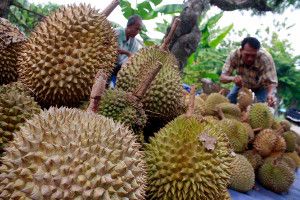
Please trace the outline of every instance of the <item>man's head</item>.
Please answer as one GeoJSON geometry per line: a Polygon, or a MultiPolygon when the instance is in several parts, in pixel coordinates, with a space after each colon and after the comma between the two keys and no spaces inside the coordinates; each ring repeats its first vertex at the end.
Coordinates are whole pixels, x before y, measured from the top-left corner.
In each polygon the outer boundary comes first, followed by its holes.
{"type": "Polygon", "coordinates": [[[126,36],[128,40],[130,37],[134,38],[141,30],[143,25],[141,17],[138,15],[133,15],[129,17],[127,24],[126,31],[126,36]]]}
{"type": "Polygon", "coordinates": [[[254,64],[257,54],[260,48],[260,43],[256,38],[252,37],[245,37],[241,43],[241,54],[243,62],[247,65],[249,65],[249,66],[254,64]]]}

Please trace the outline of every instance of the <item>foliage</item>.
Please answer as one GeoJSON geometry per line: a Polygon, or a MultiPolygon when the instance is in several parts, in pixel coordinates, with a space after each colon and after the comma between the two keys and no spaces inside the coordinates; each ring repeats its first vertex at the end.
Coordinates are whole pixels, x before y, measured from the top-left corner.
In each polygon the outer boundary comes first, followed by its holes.
{"type": "Polygon", "coordinates": [[[29,34],[43,17],[47,15],[51,12],[59,8],[59,6],[55,4],[51,3],[49,3],[45,5],[30,3],[26,0],[15,0],[13,5],[10,8],[8,18],[11,22],[18,26],[20,30],[27,34],[29,34]]]}
{"type": "MultiPolygon", "coordinates": [[[[168,14],[172,15],[173,14],[179,13],[181,12],[183,8],[183,4],[170,4],[159,6],[162,2],[164,0],[145,0],[140,3],[136,3],[135,9],[132,5],[129,0],[120,0],[120,4],[123,15],[127,20],[131,15],[137,14],[144,20],[150,20],[156,18],[160,14],[166,15],[168,14]]],[[[143,39],[146,46],[160,43],[160,39],[153,39],[149,37],[147,32],[148,32],[146,27],[143,27],[143,29],[140,34],[143,39]]],[[[163,34],[167,28],[167,24],[165,23],[160,26],[161,28],[164,24],[164,28],[159,30],[161,31],[164,30],[163,34]]]]}
{"type": "Polygon", "coordinates": [[[221,72],[221,69],[225,61],[227,56],[231,49],[229,48],[217,48],[224,40],[228,33],[232,30],[233,26],[232,24],[226,27],[222,28],[217,28],[217,24],[223,15],[222,12],[211,17],[205,22],[199,22],[200,31],[202,36],[197,49],[188,59],[187,63],[184,69],[184,82],[188,84],[193,84],[200,85],[201,78],[210,78],[215,82],[219,82],[219,76],[221,72]]]}
{"type": "Polygon", "coordinates": [[[270,46],[266,44],[268,50],[272,56],[274,60],[277,69],[278,83],[278,94],[282,101],[282,105],[286,107],[295,106],[299,108],[300,104],[299,99],[300,101],[300,70],[296,70],[296,62],[300,59],[300,55],[294,57],[290,52],[289,54],[290,46],[288,40],[280,40],[277,33],[273,33],[271,42],[270,46]]]}

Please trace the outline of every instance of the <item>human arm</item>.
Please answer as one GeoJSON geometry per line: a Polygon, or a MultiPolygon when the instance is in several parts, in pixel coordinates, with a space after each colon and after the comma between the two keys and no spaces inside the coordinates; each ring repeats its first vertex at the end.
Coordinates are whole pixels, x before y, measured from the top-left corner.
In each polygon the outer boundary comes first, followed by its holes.
{"type": "Polygon", "coordinates": [[[222,73],[220,77],[220,82],[223,83],[228,83],[233,82],[238,86],[242,86],[243,81],[242,80],[241,76],[236,75],[232,75],[233,70],[234,70],[237,63],[236,59],[237,57],[238,56],[236,51],[232,53],[227,57],[227,58],[222,70],[222,73]]]}
{"type": "Polygon", "coordinates": [[[127,57],[131,57],[132,55],[132,53],[126,50],[122,49],[118,49],[118,53],[121,54],[125,54],[127,57]]]}

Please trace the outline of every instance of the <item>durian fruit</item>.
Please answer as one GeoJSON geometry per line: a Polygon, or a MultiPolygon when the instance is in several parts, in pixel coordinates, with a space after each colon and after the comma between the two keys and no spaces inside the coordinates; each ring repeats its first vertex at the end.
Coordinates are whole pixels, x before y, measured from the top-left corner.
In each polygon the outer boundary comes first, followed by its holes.
{"type": "Polygon", "coordinates": [[[254,132],[254,131],[251,126],[247,123],[243,122],[244,127],[247,129],[248,136],[248,140],[249,142],[248,143],[252,144],[254,140],[255,137],[254,132]]]}
{"type": "Polygon", "coordinates": [[[250,163],[254,169],[254,170],[259,169],[257,168],[263,164],[263,159],[260,154],[258,154],[253,148],[252,150],[248,150],[243,153],[243,157],[244,155],[250,163]]]}
{"type": "Polygon", "coordinates": [[[178,70],[176,58],[169,52],[161,49],[157,46],[150,46],[142,49],[129,59],[127,63],[122,67],[118,74],[117,88],[119,88],[125,91],[132,92],[142,81],[144,76],[152,69],[151,65],[155,66],[157,61],[160,61],[163,65],[163,66],[159,73],[142,99],[142,102],[146,111],[150,117],[156,117],[164,119],[171,119],[175,117],[184,112],[183,106],[184,94],[182,90],[181,80],[180,75],[178,70]],[[150,67],[147,68],[143,67],[146,65],[150,67]]]}
{"type": "Polygon", "coordinates": [[[281,122],[280,120],[280,125],[283,127],[284,131],[290,131],[291,125],[291,123],[287,120],[282,120],[281,122]]]}
{"type": "Polygon", "coordinates": [[[277,141],[277,135],[270,129],[264,129],[257,134],[253,143],[254,148],[262,157],[266,157],[271,154],[274,148],[277,141]]]}
{"type": "Polygon", "coordinates": [[[239,90],[237,98],[237,104],[242,111],[246,111],[249,105],[251,105],[253,102],[253,94],[251,90],[247,88],[243,87],[239,90]]]}
{"type": "MultiPolygon", "coordinates": [[[[201,98],[199,96],[195,96],[195,109],[194,114],[197,115],[204,115],[205,113],[205,101],[201,98]]],[[[190,95],[186,95],[185,100],[185,105],[187,106],[189,103],[190,99],[190,95]]]]}
{"type": "Polygon", "coordinates": [[[143,160],[143,154],[139,149],[139,145],[130,130],[119,123],[114,122],[113,120],[93,113],[85,112],[76,109],[56,108],[50,108],[49,111],[45,111],[29,120],[16,135],[14,141],[10,143],[6,150],[6,155],[2,158],[3,164],[0,168],[0,199],[138,199],[136,200],[144,199],[145,177],[145,163],[143,160]]]}
{"type": "Polygon", "coordinates": [[[203,92],[198,96],[205,101],[206,101],[206,100],[208,96],[209,95],[203,92]]]}
{"type": "Polygon", "coordinates": [[[300,158],[296,151],[292,151],[294,152],[285,153],[283,154],[289,157],[294,160],[295,163],[297,167],[300,167],[300,158]]]}
{"type": "Polygon", "coordinates": [[[287,145],[285,139],[280,135],[277,136],[277,141],[275,143],[273,150],[273,152],[285,152],[287,147],[287,145]]]}
{"type": "Polygon", "coordinates": [[[227,136],[234,151],[235,152],[243,152],[247,149],[248,141],[248,131],[244,124],[234,119],[224,119],[220,121],[218,125],[227,136]]]}
{"type": "Polygon", "coordinates": [[[0,88],[0,93],[2,93],[13,90],[19,93],[21,93],[28,96],[32,96],[33,94],[27,86],[18,81],[17,82],[13,82],[5,85],[2,85],[0,88]]]}
{"type": "Polygon", "coordinates": [[[117,40],[113,29],[105,15],[98,13],[98,11],[86,5],[81,5],[77,6],[73,5],[71,6],[61,7],[59,10],[51,14],[39,23],[24,46],[20,59],[20,80],[32,90],[35,95],[35,99],[44,107],[55,106],[75,106],[87,97],[90,93],[94,77],[98,70],[102,69],[107,72],[111,72],[115,64],[117,52],[117,40]]]}
{"type": "Polygon", "coordinates": [[[295,179],[295,174],[293,170],[289,167],[288,168],[287,164],[279,160],[273,159],[272,159],[268,161],[265,161],[263,165],[259,168],[257,176],[261,184],[268,189],[272,190],[274,192],[278,193],[287,192],[293,183],[295,179]]]}
{"type": "Polygon", "coordinates": [[[128,126],[133,130],[137,132],[141,131],[146,124],[147,120],[147,117],[143,108],[143,105],[140,103],[135,101],[134,99],[130,101],[132,95],[131,95],[124,91],[120,89],[115,89],[113,90],[107,90],[101,99],[99,106],[99,110],[98,113],[105,116],[110,117],[117,121],[121,122],[128,126]]]}
{"type": "Polygon", "coordinates": [[[229,192],[228,191],[227,189],[225,192],[224,190],[224,197],[223,195],[222,200],[231,200],[231,197],[229,192]]]}
{"type": "Polygon", "coordinates": [[[288,132],[284,132],[283,135],[284,139],[286,143],[286,151],[289,152],[293,152],[295,149],[296,145],[296,141],[297,137],[296,134],[298,134],[293,131],[286,131],[288,132]]]}
{"type": "Polygon", "coordinates": [[[217,105],[216,108],[218,110],[221,112],[222,117],[224,116],[225,118],[232,119],[240,120],[242,114],[240,109],[237,105],[229,103],[221,103],[217,105]]]}
{"type": "Polygon", "coordinates": [[[6,19],[0,17],[0,85],[5,84],[16,81],[18,77],[17,67],[18,55],[19,51],[22,49],[22,45],[26,39],[23,33],[21,33],[18,29],[18,28],[13,25],[6,19]]]}
{"type": "Polygon", "coordinates": [[[0,154],[3,150],[3,148],[8,141],[12,140],[13,136],[12,133],[20,129],[20,127],[26,120],[31,118],[35,114],[40,113],[41,109],[33,99],[32,97],[24,95],[25,94],[13,89],[9,90],[5,88],[2,92],[1,89],[5,87],[1,86],[0,87],[0,143],[0,154]]]}
{"type": "Polygon", "coordinates": [[[229,100],[224,96],[218,93],[211,93],[207,98],[205,102],[206,108],[207,113],[206,114],[210,115],[214,115],[217,111],[217,105],[223,103],[229,103],[229,100]]]}
{"type": "Polygon", "coordinates": [[[273,121],[271,127],[273,130],[277,130],[276,131],[281,129],[282,127],[279,120],[277,119],[273,119],[273,121]]]}
{"type": "Polygon", "coordinates": [[[231,170],[232,172],[230,182],[230,188],[234,189],[234,190],[242,192],[246,192],[250,190],[254,187],[255,181],[255,175],[254,170],[251,164],[247,159],[247,158],[242,155],[238,154],[237,154],[234,159],[231,170]]]}
{"type": "MultiPolygon", "coordinates": [[[[169,123],[157,133],[155,137],[151,138],[150,143],[146,145],[146,160],[148,167],[148,186],[147,190],[149,199],[176,199],[180,200],[191,199],[221,199],[223,196],[229,182],[231,164],[233,159],[229,141],[224,133],[220,129],[217,124],[212,124],[204,120],[200,121],[198,116],[193,114],[193,110],[194,100],[192,100],[186,115],[181,115],[169,123]]],[[[192,91],[191,95],[194,95],[192,91]]]]}
{"type": "Polygon", "coordinates": [[[296,170],[297,166],[296,167],[296,162],[291,158],[285,154],[284,153],[280,153],[276,152],[277,153],[272,153],[269,157],[265,158],[264,162],[266,162],[276,160],[276,162],[281,162],[286,164],[290,169],[295,170],[296,170]]]}
{"type": "Polygon", "coordinates": [[[273,122],[273,116],[267,104],[263,103],[256,103],[251,105],[249,113],[249,122],[253,129],[260,128],[264,129],[266,128],[270,128],[273,122]]]}

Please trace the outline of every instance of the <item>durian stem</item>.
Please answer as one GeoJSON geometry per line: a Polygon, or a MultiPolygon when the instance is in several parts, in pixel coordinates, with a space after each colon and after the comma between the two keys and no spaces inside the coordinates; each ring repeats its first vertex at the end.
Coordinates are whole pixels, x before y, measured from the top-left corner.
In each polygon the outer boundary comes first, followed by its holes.
{"type": "Polygon", "coordinates": [[[118,0],[113,0],[101,13],[107,17],[111,14],[112,11],[119,5],[120,1],[118,0]]]}
{"type": "Polygon", "coordinates": [[[262,128],[257,128],[253,129],[254,132],[258,132],[262,130],[262,128]]]}
{"type": "Polygon", "coordinates": [[[87,111],[91,111],[92,112],[97,113],[98,109],[98,105],[100,101],[101,97],[103,94],[105,90],[106,83],[108,78],[108,75],[101,70],[99,70],[95,77],[95,82],[92,88],[90,96],[90,101],[89,105],[87,109],[87,111]]]}
{"type": "Polygon", "coordinates": [[[139,85],[133,93],[133,95],[140,99],[143,97],[150,86],[152,82],[155,78],[158,73],[162,67],[162,63],[158,61],[157,62],[157,66],[154,70],[150,71],[150,72],[148,76],[147,75],[144,81],[143,79],[140,85],[139,85]]]}
{"type": "Polygon", "coordinates": [[[225,117],[223,112],[220,107],[219,109],[218,107],[217,112],[218,114],[221,119],[224,119],[225,117]]]}
{"type": "Polygon", "coordinates": [[[195,100],[196,86],[194,85],[191,86],[189,101],[188,109],[186,115],[187,116],[192,116],[194,113],[195,108],[194,104],[195,100]]]}
{"type": "Polygon", "coordinates": [[[164,50],[168,50],[168,47],[175,33],[177,27],[181,21],[179,18],[175,18],[175,19],[168,34],[165,38],[160,48],[164,50]]]}

